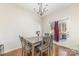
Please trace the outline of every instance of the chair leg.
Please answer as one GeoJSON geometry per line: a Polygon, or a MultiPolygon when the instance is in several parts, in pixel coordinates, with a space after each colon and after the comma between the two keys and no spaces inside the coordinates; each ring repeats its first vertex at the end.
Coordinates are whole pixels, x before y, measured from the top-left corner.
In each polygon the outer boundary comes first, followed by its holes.
{"type": "Polygon", "coordinates": [[[22,50],[22,57],[23,55],[23,48],[22,50]]]}
{"type": "Polygon", "coordinates": [[[23,52],[23,56],[25,56],[25,49],[23,52]]]}
{"type": "Polygon", "coordinates": [[[41,56],[43,56],[43,52],[41,50],[41,56]]]}
{"type": "Polygon", "coordinates": [[[27,55],[27,51],[25,51],[26,57],[27,55]]]}
{"type": "Polygon", "coordinates": [[[48,57],[50,53],[49,47],[48,50],[48,57]]]}
{"type": "Polygon", "coordinates": [[[25,55],[25,51],[23,49],[23,57],[25,55]]]}
{"type": "Polygon", "coordinates": [[[31,55],[31,50],[30,53],[31,55]]]}
{"type": "Polygon", "coordinates": [[[51,49],[51,45],[49,48],[49,54],[51,57],[52,52],[51,49]]]}

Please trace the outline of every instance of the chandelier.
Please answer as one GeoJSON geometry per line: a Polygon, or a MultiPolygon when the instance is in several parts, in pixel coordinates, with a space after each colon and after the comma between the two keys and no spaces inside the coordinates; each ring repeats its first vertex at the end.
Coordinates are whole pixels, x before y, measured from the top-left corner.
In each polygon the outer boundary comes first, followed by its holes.
{"type": "Polygon", "coordinates": [[[47,8],[48,4],[40,3],[36,4],[38,5],[38,8],[34,8],[34,10],[38,15],[42,16],[46,15],[46,14],[48,10],[47,8]]]}

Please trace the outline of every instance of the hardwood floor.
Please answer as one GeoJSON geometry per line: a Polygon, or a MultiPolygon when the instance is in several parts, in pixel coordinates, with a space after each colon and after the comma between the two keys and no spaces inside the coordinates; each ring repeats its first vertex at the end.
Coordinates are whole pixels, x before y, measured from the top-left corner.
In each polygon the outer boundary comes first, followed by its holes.
{"type": "MultiPolygon", "coordinates": [[[[13,51],[11,51],[9,52],[4,54],[4,56],[22,56],[22,49],[20,48],[13,51]]],[[[25,56],[27,56],[28,55],[29,56],[31,56],[31,53],[29,52],[28,51],[27,55],[26,54],[25,52],[24,55],[25,56]]],[[[43,56],[47,56],[47,52],[46,51],[43,55],[43,56]]]]}
{"type": "MultiPolygon", "coordinates": [[[[75,56],[75,53],[74,52],[70,52],[70,50],[66,48],[55,45],[54,45],[53,49],[49,52],[51,52],[51,56],[75,56]]],[[[20,47],[19,49],[17,49],[13,51],[11,51],[5,54],[5,56],[22,56],[22,51],[20,47]]],[[[26,56],[28,55],[29,56],[31,56],[31,53],[29,52],[28,51],[27,55],[26,54],[26,52],[24,56],[26,56]]],[[[43,56],[47,56],[47,51],[43,53],[43,56]]]]}
{"type": "MultiPolygon", "coordinates": [[[[22,56],[22,51],[20,47],[19,49],[17,49],[13,51],[9,52],[3,55],[6,56],[22,56]]],[[[27,55],[26,54],[25,52],[24,55],[25,56],[27,56],[28,55],[29,56],[31,56],[31,53],[29,52],[28,51],[27,55]]],[[[43,52],[43,56],[47,56],[47,50],[44,54],[43,52]]]]}
{"type": "Polygon", "coordinates": [[[56,56],[76,56],[76,53],[74,49],[72,52],[72,50],[66,47],[61,46],[57,45],[56,46],[55,44],[53,49],[55,53],[53,53],[55,57],[56,56]]]}
{"type": "Polygon", "coordinates": [[[21,53],[21,48],[14,50],[4,54],[6,56],[21,56],[22,52],[21,53]]]}

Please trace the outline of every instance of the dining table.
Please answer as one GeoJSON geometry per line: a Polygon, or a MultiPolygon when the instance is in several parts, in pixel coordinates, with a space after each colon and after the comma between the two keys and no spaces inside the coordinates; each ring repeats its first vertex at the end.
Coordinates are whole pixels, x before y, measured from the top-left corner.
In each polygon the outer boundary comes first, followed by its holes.
{"type": "Polygon", "coordinates": [[[30,44],[31,44],[32,48],[32,56],[36,55],[35,54],[35,46],[40,45],[40,42],[42,42],[42,37],[31,37],[29,38],[25,38],[26,41],[30,44]]]}

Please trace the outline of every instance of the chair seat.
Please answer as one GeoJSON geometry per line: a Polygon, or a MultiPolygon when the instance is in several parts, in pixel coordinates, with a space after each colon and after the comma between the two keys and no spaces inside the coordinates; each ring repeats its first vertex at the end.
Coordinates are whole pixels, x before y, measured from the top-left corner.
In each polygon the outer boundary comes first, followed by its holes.
{"type": "Polygon", "coordinates": [[[38,46],[37,49],[42,50],[46,49],[50,46],[46,46],[44,45],[42,46],[38,46]]]}
{"type": "Polygon", "coordinates": [[[27,46],[26,45],[25,50],[29,50],[27,51],[32,50],[32,47],[31,46],[27,46]]]}

